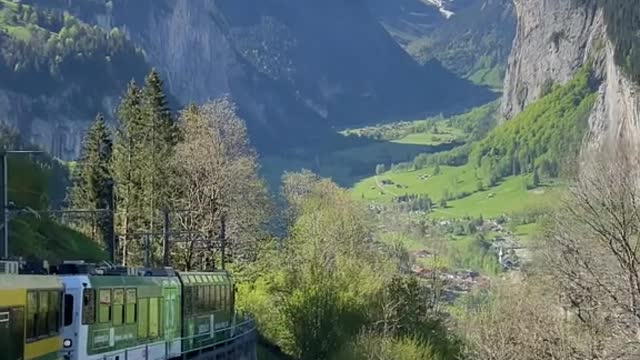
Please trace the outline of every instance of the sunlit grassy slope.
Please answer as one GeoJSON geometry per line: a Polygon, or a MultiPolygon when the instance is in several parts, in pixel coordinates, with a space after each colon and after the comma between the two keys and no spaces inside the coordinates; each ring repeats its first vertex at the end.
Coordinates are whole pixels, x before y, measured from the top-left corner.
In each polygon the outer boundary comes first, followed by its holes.
{"type": "Polygon", "coordinates": [[[540,210],[552,206],[558,194],[558,186],[550,184],[533,189],[527,189],[530,179],[525,175],[509,177],[494,187],[480,190],[480,180],[475,169],[468,165],[459,167],[441,166],[438,175],[433,167],[416,171],[394,172],[388,172],[379,176],[374,176],[361,181],[354,186],[352,190],[355,196],[366,200],[378,202],[389,202],[398,195],[411,194],[428,194],[436,203],[445,196],[454,197],[461,196],[461,198],[448,201],[446,208],[436,207],[430,216],[442,218],[456,218],[468,216],[496,217],[500,215],[540,210]],[[383,185],[383,181],[392,181],[393,185],[383,185]]]}

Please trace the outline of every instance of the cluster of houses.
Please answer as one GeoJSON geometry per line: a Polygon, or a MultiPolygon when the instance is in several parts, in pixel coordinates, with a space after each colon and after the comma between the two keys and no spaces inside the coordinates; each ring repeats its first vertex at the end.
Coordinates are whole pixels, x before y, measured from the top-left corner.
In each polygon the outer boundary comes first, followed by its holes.
{"type": "Polygon", "coordinates": [[[453,303],[457,298],[474,290],[481,289],[487,289],[490,285],[490,279],[477,272],[469,270],[464,270],[452,271],[445,269],[440,269],[436,270],[422,267],[414,264],[412,271],[420,278],[430,281],[430,284],[436,284],[440,287],[441,293],[441,297],[445,302],[453,303]]]}

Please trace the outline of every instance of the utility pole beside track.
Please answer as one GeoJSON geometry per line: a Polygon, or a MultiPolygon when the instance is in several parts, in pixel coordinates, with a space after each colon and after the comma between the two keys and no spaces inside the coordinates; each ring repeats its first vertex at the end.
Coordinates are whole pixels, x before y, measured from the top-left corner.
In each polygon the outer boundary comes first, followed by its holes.
{"type": "Polygon", "coordinates": [[[0,192],[2,211],[0,211],[1,222],[0,229],[2,233],[0,240],[0,259],[8,259],[9,255],[9,220],[8,179],[8,154],[38,154],[43,152],[41,151],[22,150],[14,151],[1,150],[0,155],[1,159],[0,163],[2,178],[2,188],[0,192]]]}

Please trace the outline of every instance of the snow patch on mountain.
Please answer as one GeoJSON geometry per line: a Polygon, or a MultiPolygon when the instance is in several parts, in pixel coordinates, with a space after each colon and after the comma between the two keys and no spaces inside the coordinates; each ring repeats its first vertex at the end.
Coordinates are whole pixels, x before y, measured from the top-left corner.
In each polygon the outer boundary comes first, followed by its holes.
{"type": "Polygon", "coordinates": [[[423,0],[423,2],[428,3],[426,4],[432,5],[438,8],[439,12],[446,18],[448,19],[454,15],[456,14],[452,11],[448,10],[448,6],[454,1],[450,0],[423,0]]]}

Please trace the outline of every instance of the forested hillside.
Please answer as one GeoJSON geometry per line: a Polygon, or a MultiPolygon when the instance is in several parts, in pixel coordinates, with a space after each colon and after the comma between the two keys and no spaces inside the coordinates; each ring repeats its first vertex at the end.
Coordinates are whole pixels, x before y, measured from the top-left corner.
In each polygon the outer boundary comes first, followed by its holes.
{"type": "Polygon", "coordinates": [[[470,156],[471,163],[481,169],[490,185],[505,177],[538,171],[544,177],[557,178],[562,164],[573,161],[577,156],[588,128],[588,118],[595,102],[595,94],[589,83],[590,69],[584,69],[575,79],[563,86],[550,86],[549,94],[529,106],[520,114],[496,129],[474,147],[470,156]]]}
{"type": "Polygon", "coordinates": [[[44,10],[8,1],[1,1],[0,6],[0,48],[2,63],[0,69],[0,75],[5,80],[3,84],[7,89],[33,96],[51,95],[67,89],[72,85],[76,90],[71,106],[94,110],[97,106],[93,102],[100,101],[105,95],[112,95],[120,89],[133,77],[143,75],[148,69],[143,54],[131,44],[117,28],[108,33],[101,29],[83,23],[69,15],[65,15],[60,12],[44,10]]]}
{"type": "Polygon", "coordinates": [[[385,121],[431,113],[456,111],[491,100],[496,95],[461,79],[436,61],[421,66],[398,46],[371,14],[365,2],[330,1],[320,6],[309,1],[287,2],[268,0],[257,3],[251,0],[194,2],[182,0],[170,1],[146,1],[116,0],[105,3],[90,1],[28,0],[29,4],[70,12],[87,23],[99,25],[108,29],[115,27],[124,28],[132,41],[144,50],[149,60],[165,77],[170,90],[183,105],[193,101],[200,102],[230,93],[247,123],[252,139],[262,153],[282,153],[293,147],[332,149],[340,138],[332,136],[330,127],[385,121]],[[286,131],[290,136],[280,136],[286,131]]]}
{"type": "Polygon", "coordinates": [[[385,0],[371,0],[372,11],[380,20],[399,43],[416,59],[422,63],[435,59],[441,62],[445,67],[458,75],[469,79],[478,84],[485,84],[497,89],[502,86],[507,60],[515,33],[516,19],[512,2],[507,0],[471,1],[454,2],[445,6],[452,6],[453,14],[448,16],[439,12],[435,5],[416,0],[393,1],[385,0]]]}
{"type": "Polygon", "coordinates": [[[96,112],[101,111],[110,117],[113,111],[113,104],[122,88],[133,78],[140,79],[149,69],[143,54],[117,28],[109,31],[84,23],[70,15],[17,2],[2,0],[0,4],[0,76],[3,80],[0,86],[0,116],[3,123],[18,129],[25,140],[41,146],[53,155],[68,159],[77,157],[82,133],[96,112]]]}

